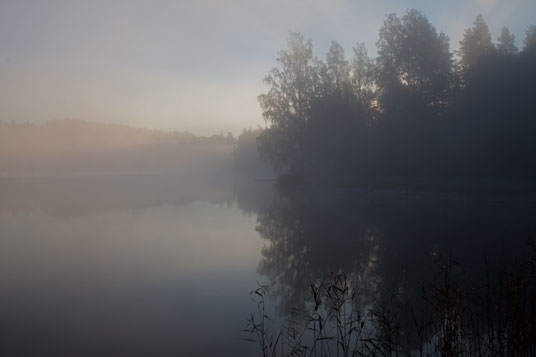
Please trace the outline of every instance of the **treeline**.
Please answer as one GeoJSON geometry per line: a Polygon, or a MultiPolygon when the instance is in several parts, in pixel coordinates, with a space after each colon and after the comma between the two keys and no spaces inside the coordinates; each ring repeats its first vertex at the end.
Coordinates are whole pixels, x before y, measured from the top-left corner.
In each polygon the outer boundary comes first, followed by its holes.
{"type": "Polygon", "coordinates": [[[6,123],[0,122],[0,175],[19,175],[81,173],[154,173],[198,174],[202,172],[231,170],[233,166],[232,154],[236,140],[231,134],[206,137],[199,137],[186,132],[167,132],[129,127],[125,125],[109,124],[72,119],[48,121],[42,125],[6,123]]]}
{"type": "Polygon", "coordinates": [[[312,43],[296,32],[290,34],[287,49],[278,53],[278,67],[271,70],[264,80],[270,90],[258,97],[268,126],[257,139],[260,156],[276,168],[282,168],[299,175],[338,175],[408,177],[498,177],[535,178],[536,171],[536,25],[527,28],[522,50],[516,47],[514,36],[505,26],[494,43],[482,15],[477,16],[472,27],[466,30],[456,54],[450,49],[449,38],[443,33],[439,33],[423,14],[416,10],[409,10],[402,16],[389,14],[379,32],[376,58],[370,58],[363,44],[355,45],[351,59],[346,58],[341,45],[333,41],[324,61],[313,56],[312,43]]]}

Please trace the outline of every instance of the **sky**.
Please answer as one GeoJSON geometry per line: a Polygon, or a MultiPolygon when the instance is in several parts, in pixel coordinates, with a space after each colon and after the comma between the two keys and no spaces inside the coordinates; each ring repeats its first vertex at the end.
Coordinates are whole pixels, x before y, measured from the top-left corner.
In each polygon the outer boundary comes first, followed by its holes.
{"type": "Polygon", "coordinates": [[[324,58],[332,39],[340,42],[350,56],[352,46],[359,42],[366,44],[370,54],[374,55],[378,32],[388,12],[402,14],[409,8],[419,9],[438,30],[449,34],[452,50],[456,50],[465,28],[470,28],[477,13],[483,15],[495,40],[504,24],[515,34],[518,47],[522,47],[526,27],[536,23],[536,1],[532,0],[308,0],[212,0],[151,0],[106,0],[0,0],[0,121],[42,123],[47,120],[69,118],[127,124],[132,126],[169,130],[188,131],[200,135],[231,132],[237,135],[244,128],[265,125],[256,96],[267,90],[262,79],[276,63],[277,52],[285,48],[289,31],[297,31],[312,40],[316,57],[324,58]]]}

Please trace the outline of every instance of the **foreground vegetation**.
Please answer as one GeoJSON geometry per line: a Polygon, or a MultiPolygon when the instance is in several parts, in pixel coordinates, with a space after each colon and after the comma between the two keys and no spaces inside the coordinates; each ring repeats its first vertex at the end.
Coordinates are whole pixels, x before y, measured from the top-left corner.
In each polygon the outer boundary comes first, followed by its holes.
{"type": "Polygon", "coordinates": [[[478,284],[471,283],[463,269],[453,260],[438,261],[435,278],[422,284],[418,298],[407,300],[404,289],[379,296],[368,303],[364,303],[359,288],[359,278],[356,274],[332,273],[331,278],[320,283],[311,283],[306,310],[288,309],[282,322],[267,315],[269,286],[261,286],[250,294],[258,308],[248,319],[244,340],[257,343],[263,356],[314,356],[413,355],[504,355],[527,356],[536,354],[536,249],[528,258],[502,271],[492,271],[486,266],[484,279],[478,284]]]}

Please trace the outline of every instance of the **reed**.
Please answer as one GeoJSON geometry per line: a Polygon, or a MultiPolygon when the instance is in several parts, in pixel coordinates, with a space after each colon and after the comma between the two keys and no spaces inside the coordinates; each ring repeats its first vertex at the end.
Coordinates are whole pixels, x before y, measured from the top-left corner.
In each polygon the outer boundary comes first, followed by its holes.
{"type": "Polygon", "coordinates": [[[330,278],[323,282],[311,285],[306,311],[290,310],[281,320],[275,321],[266,314],[268,286],[259,286],[251,295],[256,304],[256,311],[250,315],[244,333],[248,334],[243,340],[258,343],[263,356],[352,356],[385,355],[418,355],[473,356],[490,355],[527,356],[536,355],[536,249],[529,258],[512,265],[507,269],[492,272],[485,261],[485,279],[479,284],[469,281],[466,273],[459,264],[452,260],[437,264],[435,277],[431,281],[423,282],[417,299],[408,300],[398,291],[380,295],[370,304],[361,303],[351,274],[340,272],[331,274],[330,278]]]}

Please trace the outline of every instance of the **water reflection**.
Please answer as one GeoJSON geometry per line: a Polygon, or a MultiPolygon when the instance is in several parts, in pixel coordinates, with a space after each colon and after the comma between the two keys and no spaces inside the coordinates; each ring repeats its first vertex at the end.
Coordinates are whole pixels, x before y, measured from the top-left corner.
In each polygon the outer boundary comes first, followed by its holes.
{"type": "Polygon", "coordinates": [[[0,215],[26,213],[41,211],[51,216],[68,217],[76,217],[107,212],[120,211],[166,205],[184,205],[201,200],[207,201],[218,204],[229,204],[233,202],[232,176],[223,174],[197,177],[196,176],[160,175],[141,174],[137,175],[112,175],[71,176],[51,177],[6,178],[0,179],[0,215]]]}
{"type": "Polygon", "coordinates": [[[0,302],[0,355],[146,356],[215,355],[222,350],[231,355],[251,355],[250,346],[237,343],[243,323],[243,318],[249,311],[247,294],[258,278],[254,270],[259,260],[262,242],[254,230],[255,216],[242,214],[233,198],[233,181],[228,177],[197,178],[196,177],[147,176],[110,176],[10,179],[0,180],[0,302]]]}
{"type": "Polygon", "coordinates": [[[0,355],[35,355],[45,351],[55,355],[252,355],[255,347],[237,342],[251,307],[248,294],[256,285],[256,281],[272,281],[270,295],[282,315],[291,308],[306,310],[310,301],[310,285],[329,278],[331,272],[347,272],[363,306],[371,302],[374,296],[395,290],[404,292],[409,300],[426,277],[438,255],[453,255],[468,269],[479,270],[485,255],[491,264],[518,255],[528,237],[536,232],[535,197],[435,194],[308,187],[276,192],[272,182],[261,182],[229,176],[189,177],[145,175],[141,176],[106,176],[0,180],[0,332],[4,338],[0,342],[0,355]]]}
{"type": "Polygon", "coordinates": [[[257,271],[270,280],[272,299],[277,300],[280,313],[296,308],[304,310],[311,297],[310,284],[329,279],[330,272],[343,272],[354,275],[357,291],[363,301],[370,300],[373,295],[404,291],[408,300],[414,299],[413,294],[418,295],[422,282],[430,279],[434,267],[440,258],[453,258],[476,280],[484,267],[484,258],[494,267],[518,257],[525,250],[528,239],[536,233],[536,202],[532,196],[438,193],[391,191],[369,191],[309,188],[282,193],[259,212],[256,229],[266,242],[257,271]]]}

